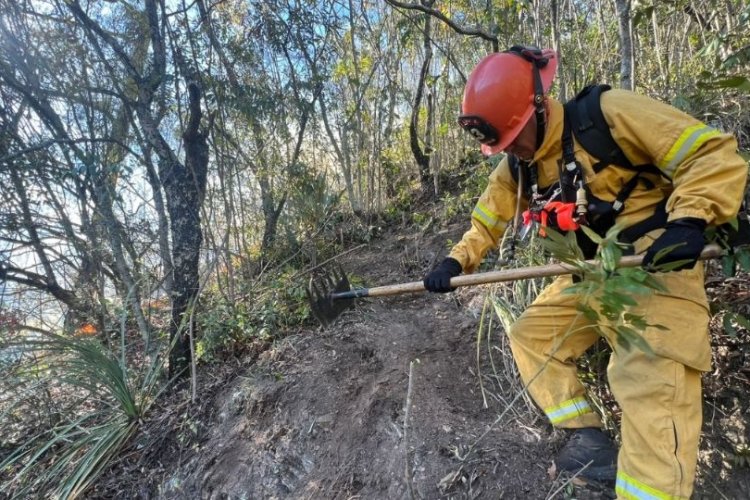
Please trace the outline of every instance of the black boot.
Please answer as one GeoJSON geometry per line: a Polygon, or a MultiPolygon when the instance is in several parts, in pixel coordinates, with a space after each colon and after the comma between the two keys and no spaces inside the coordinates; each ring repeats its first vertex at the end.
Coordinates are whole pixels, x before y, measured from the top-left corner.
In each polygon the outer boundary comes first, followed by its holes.
{"type": "Polygon", "coordinates": [[[615,445],[611,440],[600,428],[582,428],[574,430],[568,441],[559,451],[555,461],[558,471],[566,471],[574,474],[581,470],[579,477],[597,481],[607,484],[614,484],[616,478],[617,450],[615,445]]]}

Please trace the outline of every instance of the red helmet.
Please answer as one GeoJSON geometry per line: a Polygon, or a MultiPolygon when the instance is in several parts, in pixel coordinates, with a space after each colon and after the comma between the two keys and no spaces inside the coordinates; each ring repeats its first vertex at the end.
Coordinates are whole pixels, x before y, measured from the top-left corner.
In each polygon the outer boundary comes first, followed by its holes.
{"type": "Polygon", "coordinates": [[[494,154],[504,150],[514,141],[535,110],[543,114],[544,96],[550,87],[556,72],[557,60],[555,52],[550,49],[541,50],[531,47],[516,46],[504,52],[491,54],[483,59],[472,72],[465,87],[462,106],[462,114],[458,120],[460,125],[482,143],[482,150],[486,155],[494,154]]]}

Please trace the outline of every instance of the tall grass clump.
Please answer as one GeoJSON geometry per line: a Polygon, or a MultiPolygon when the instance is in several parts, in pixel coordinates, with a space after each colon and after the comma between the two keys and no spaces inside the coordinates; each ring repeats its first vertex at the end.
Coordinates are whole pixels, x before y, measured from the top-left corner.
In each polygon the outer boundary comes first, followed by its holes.
{"type": "Polygon", "coordinates": [[[124,356],[118,357],[95,337],[69,338],[52,334],[36,334],[31,336],[19,336],[3,343],[3,351],[14,353],[14,358],[0,365],[0,380],[4,395],[0,400],[0,495],[9,498],[79,498],[108,467],[138,429],[142,419],[165,385],[160,383],[163,357],[147,361],[144,369],[129,372],[124,356]]]}

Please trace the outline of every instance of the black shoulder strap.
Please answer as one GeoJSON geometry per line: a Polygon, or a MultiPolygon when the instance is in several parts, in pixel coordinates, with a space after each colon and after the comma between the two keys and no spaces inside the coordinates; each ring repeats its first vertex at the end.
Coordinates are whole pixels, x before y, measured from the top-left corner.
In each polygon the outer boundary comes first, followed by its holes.
{"type": "Polygon", "coordinates": [[[586,151],[601,161],[594,168],[596,173],[607,165],[616,165],[635,170],[640,170],[633,165],[613,138],[608,124],[605,119],[601,109],[600,100],[601,94],[612,88],[608,85],[590,85],[585,88],[573,99],[565,104],[566,117],[569,117],[572,130],[577,140],[586,151]]]}

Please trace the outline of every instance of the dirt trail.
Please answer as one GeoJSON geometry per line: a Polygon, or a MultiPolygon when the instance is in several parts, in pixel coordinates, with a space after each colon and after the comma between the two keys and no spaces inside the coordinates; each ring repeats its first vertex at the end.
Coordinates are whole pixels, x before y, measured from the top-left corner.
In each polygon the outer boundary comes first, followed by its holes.
{"type": "MultiPolygon", "coordinates": [[[[247,373],[233,381],[218,398],[206,443],[161,488],[165,498],[357,498],[386,499],[407,498],[406,462],[410,463],[413,489],[417,497],[514,498],[544,498],[553,484],[546,475],[551,450],[539,429],[513,422],[516,411],[478,440],[497,418],[501,405],[493,400],[485,410],[476,374],[476,336],[479,320],[471,307],[464,307],[453,296],[420,294],[360,301],[356,310],[346,313],[331,328],[290,336],[262,357],[247,373]],[[404,420],[411,361],[413,368],[409,427],[405,431],[404,420]]],[[[368,285],[387,284],[420,278],[421,268],[405,276],[404,250],[411,242],[394,238],[370,245],[367,250],[347,257],[345,268],[366,279],[368,285]]],[[[482,295],[476,288],[461,295],[463,302],[482,295]]]]}
{"type": "MultiPolygon", "coordinates": [[[[158,489],[160,498],[261,499],[280,498],[360,499],[443,498],[499,498],[544,499],[557,490],[556,498],[607,498],[606,493],[577,488],[547,474],[558,436],[522,398],[501,419],[497,419],[517,392],[509,382],[513,376],[502,348],[477,348],[476,342],[483,291],[474,287],[449,295],[424,294],[359,301],[357,309],[342,316],[334,326],[324,331],[309,330],[286,338],[213,397],[207,433],[193,453],[176,459],[158,489]],[[404,422],[410,363],[414,362],[408,428],[404,422]],[[478,352],[482,376],[477,373],[478,352]]],[[[412,250],[426,243],[392,236],[346,257],[344,266],[372,286],[418,279],[432,254],[412,250]]],[[[747,498],[748,472],[722,478],[712,474],[727,469],[719,464],[701,471],[707,485],[700,484],[694,498],[747,498]]],[[[460,232],[436,235],[432,248],[440,248],[447,237],[456,240],[460,232]]],[[[504,343],[499,330],[496,343],[504,343]]]]}

